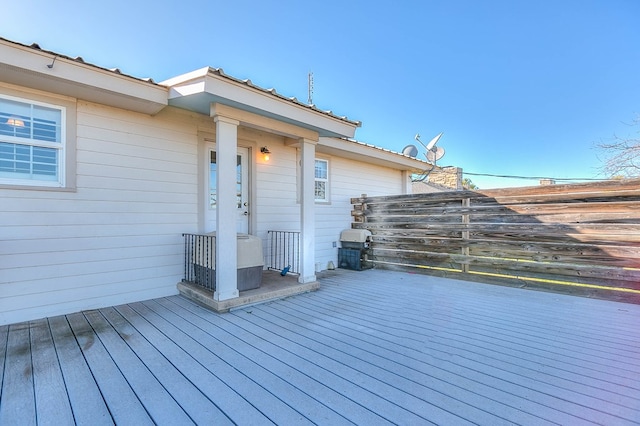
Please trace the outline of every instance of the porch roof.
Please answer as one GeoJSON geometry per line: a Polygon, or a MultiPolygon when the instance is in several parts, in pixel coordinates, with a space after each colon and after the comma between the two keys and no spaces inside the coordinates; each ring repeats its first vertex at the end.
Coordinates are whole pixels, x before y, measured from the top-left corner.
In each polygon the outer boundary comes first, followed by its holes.
{"type": "Polygon", "coordinates": [[[211,104],[221,104],[262,116],[278,120],[317,132],[321,136],[346,137],[353,137],[356,129],[362,123],[334,115],[331,111],[323,111],[312,105],[308,105],[299,101],[294,97],[286,97],[277,93],[275,89],[265,89],[255,85],[249,80],[241,80],[228,75],[220,68],[205,67],[170,79],[159,83],[169,88],[169,105],[208,115],[210,111],[211,104]]]}
{"type": "Polygon", "coordinates": [[[316,292],[218,315],[178,296],[171,297],[0,327],[0,424],[105,424],[109,423],[204,424],[484,424],[636,424],[640,416],[640,306],[629,304],[381,270],[356,271],[337,270],[326,276],[316,292]]]}

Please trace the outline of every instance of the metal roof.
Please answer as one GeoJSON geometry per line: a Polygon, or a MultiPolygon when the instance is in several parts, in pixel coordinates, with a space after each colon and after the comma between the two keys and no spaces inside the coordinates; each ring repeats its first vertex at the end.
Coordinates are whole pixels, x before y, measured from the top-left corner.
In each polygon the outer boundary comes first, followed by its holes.
{"type": "Polygon", "coordinates": [[[157,85],[152,78],[141,78],[133,76],[128,74],[122,73],[119,68],[108,68],[84,61],[84,59],[80,56],[73,57],[69,56],[56,52],[44,49],[42,49],[38,43],[33,43],[29,45],[21,43],[1,37],[0,36],[0,40],[9,43],[16,44],[14,45],[30,48],[44,53],[51,54],[55,59],[62,58],[80,63],[97,68],[98,69],[112,72],[116,74],[131,78],[136,80],[154,84],[157,85]]]}
{"type": "MultiPolygon", "coordinates": [[[[209,67],[209,71],[219,76],[234,82],[243,84],[249,87],[287,101],[299,106],[324,114],[333,118],[342,120],[357,127],[361,127],[361,122],[348,119],[346,116],[339,116],[335,114],[330,110],[323,110],[318,108],[313,104],[306,104],[300,101],[295,97],[288,97],[279,93],[273,88],[266,89],[252,83],[250,79],[239,79],[225,73],[222,68],[217,68],[209,67]]],[[[0,40],[20,46],[33,49],[45,53],[52,55],[55,59],[61,58],[94,67],[101,70],[113,72],[115,74],[163,87],[167,87],[165,84],[157,83],[151,78],[142,78],[124,73],[118,68],[107,68],[86,61],[80,56],[73,57],[56,52],[44,49],[37,43],[33,43],[29,45],[10,40],[0,37],[0,40]]]]}
{"type": "MultiPolygon", "coordinates": [[[[316,105],[303,103],[295,97],[288,97],[279,93],[273,88],[267,89],[254,84],[250,79],[240,79],[226,74],[222,68],[216,68],[208,67],[208,72],[221,78],[246,87],[287,102],[291,104],[344,122],[352,126],[360,127],[362,122],[351,120],[345,116],[337,116],[330,110],[320,110],[316,105]]],[[[136,81],[148,84],[154,87],[168,91],[172,87],[171,80],[180,79],[181,75],[162,82],[156,82],[151,78],[140,78],[124,73],[118,68],[107,68],[87,62],[80,56],[73,57],[44,49],[37,42],[30,45],[17,42],[0,37],[0,41],[47,54],[52,56],[52,61],[59,58],[74,62],[136,81]]],[[[428,167],[432,165],[423,160],[371,144],[344,137],[334,139],[349,143],[342,147],[342,151],[360,152],[359,147],[366,149],[373,149],[386,157],[386,161],[394,162],[399,164],[409,162],[413,168],[428,167]]]]}
{"type": "Polygon", "coordinates": [[[277,92],[275,88],[266,89],[252,83],[251,79],[239,79],[225,73],[222,68],[214,68],[210,67],[208,71],[224,78],[230,79],[232,81],[243,84],[247,86],[272,95],[279,98],[293,103],[299,106],[307,108],[324,114],[347,122],[358,127],[360,127],[362,123],[359,121],[354,121],[345,116],[339,116],[334,114],[332,110],[324,110],[320,109],[314,104],[307,104],[300,101],[295,97],[288,97],[277,92]]]}

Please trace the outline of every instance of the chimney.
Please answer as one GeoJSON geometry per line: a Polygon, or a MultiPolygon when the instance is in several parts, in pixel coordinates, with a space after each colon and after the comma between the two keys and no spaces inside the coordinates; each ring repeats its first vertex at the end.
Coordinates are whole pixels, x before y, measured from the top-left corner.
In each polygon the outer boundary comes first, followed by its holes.
{"type": "Polygon", "coordinates": [[[455,167],[446,167],[441,169],[439,168],[434,168],[429,175],[429,183],[437,184],[446,187],[450,188],[453,190],[459,190],[463,189],[462,184],[462,169],[455,167]]]}

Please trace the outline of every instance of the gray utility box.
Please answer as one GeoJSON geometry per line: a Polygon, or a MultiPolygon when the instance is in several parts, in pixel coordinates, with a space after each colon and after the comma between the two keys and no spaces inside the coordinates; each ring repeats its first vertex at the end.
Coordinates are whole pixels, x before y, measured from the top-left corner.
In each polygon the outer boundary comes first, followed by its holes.
{"type": "MultiPolygon", "coordinates": [[[[262,282],[262,274],[264,263],[262,240],[255,236],[247,234],[237,234],[237,285],[239,291],[249,290],[259,288],[262,282]]],[[[216,279],[215,266],[215,244],[213,244],[213,249],[207,254],[194,250],[193,260],[196,283],[210,289],[215,290],[216,279]]],[[[215,232],[206,234],[215,237],[215,232]]]]}

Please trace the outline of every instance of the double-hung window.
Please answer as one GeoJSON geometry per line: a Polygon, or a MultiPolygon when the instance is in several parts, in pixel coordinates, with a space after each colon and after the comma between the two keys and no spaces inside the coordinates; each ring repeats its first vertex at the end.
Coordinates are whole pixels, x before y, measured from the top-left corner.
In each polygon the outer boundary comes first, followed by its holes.
{"type": "Polygon", "coordinates": [[[330,202],[329,193],[329,169],[327,160],[319,159],[315,159],[315,202],[330,202]]]}
{"type": "Polygon", "coordinates": [[[65,132],[65,115],[66,111],[64,107],[7,96],[0,96],[0,184],[28,185],[58,187],[64,186],[65,132]]]}

